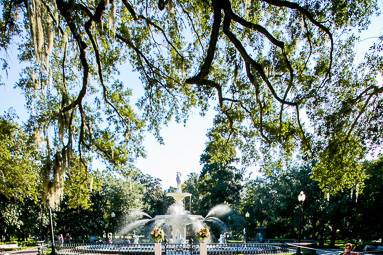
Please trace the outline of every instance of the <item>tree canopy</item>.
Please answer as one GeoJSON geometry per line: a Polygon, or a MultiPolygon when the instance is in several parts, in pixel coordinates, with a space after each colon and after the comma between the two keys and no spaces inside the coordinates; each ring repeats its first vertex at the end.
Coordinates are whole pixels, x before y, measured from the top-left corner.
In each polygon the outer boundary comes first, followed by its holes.
{"type": "Polygon", "coordinates": [[[214,129],[218,133],[216,154],[226,156],[225,143],[234,144],[241,153],[245,164],[285,163],[298,151],[303,158],[320,162],[313,169],[313,177],[326,192],[335,192],[350,186],[358,186],[366,177],[360,164],[366,153],[380,146],[382,139],[382,87],[376,79],[381,72],[381,57],[382,40],[378,40],[366,57],[366,61],[358,65],[354,64],[355,44],[358,40],[358,31],[366,29],[370,19],[377,11],[377,1],[308,0],[304,1],[251,0],[244,1],[228,0],[195,1],[173,0],[89,0],[83,1],[67,0],[1,0],[0,45],[3,51],[17,43],[20,60],[28,63],[16,85],[24,91],[31,114],[28,125],[38,139],[47,159],[46,169],[53,177],[51,189],[58,190],[61,177],[74,153],[85,167],[90,157],[96,155],[113,164],[125,164],[144,154],[141,143],[142,131],[151,130],[161,139],[159,129],[174,117],[178,121],[186,120],[191,109],[198,108],[203,115],[210,106],[215,106],[217,111],[214,129]],[[119,75],[129,64],[139,74],[145,93],[138,103],[141,112],[136,111],[130,101],[131,91],[129,81],[121,80],[119,75]]]}
{"type": "Polygon", "coordinates": [[[13,119],[9,117],[7,118],[0,117],[0,159],[0,196],[8,200],[16,202],[20,201],[22,202],[27,199],[33,200],[37,200],[40,185],[39,166],[39,155],[36,146],[30,141],[34,138],[28,136],[22,129],[22,128],[15,123],[13,119]]]}
{"type": "Polygon", "coordinates": [[[382,237],[382,220],[380,216],[381,203],[379,199],[382,193],[382,157],[378,160],[366,163],[363,166],[368,174],[365,193],[359,195],[350,187],[335,195],[329,195],[321,191],[317,182],[313,181],[310,177],[312,165],[297,166],[274,172],[269,176],[250,181],[246,183],[240,204],[242,213],[249,212],[250,216],[247,222],[247,228],[253,230],[248,233],[254,238],[256,228],[266,228],[266,238],[297,238],[299,229],[299,211],[302,210],[302,236],[309,239],[318,241],[320,246],[324,245],[326,240],[329,240],[330,247],[334,247],[336,240],[376,240],[382,237]],[[304,191],[307,199],[303,202],[299,202],[297,198],[300,191],[304,191]]]}

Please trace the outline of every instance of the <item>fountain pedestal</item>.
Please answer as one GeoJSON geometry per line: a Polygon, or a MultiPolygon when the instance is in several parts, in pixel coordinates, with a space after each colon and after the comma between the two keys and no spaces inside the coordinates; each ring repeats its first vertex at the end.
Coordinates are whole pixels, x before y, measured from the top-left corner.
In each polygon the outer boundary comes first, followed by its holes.
{"type": "Polygon", "coordinates": [[[167,193],[166,196],[173,197],[175,201],[175,203],[179,204],[183,204],[183,200],[187,197],[191,197],[191,193],[181,192],[173,192],[171,193],[167,193]]]}
{"type": "Polygon", "coordinates": [[[168,218],[167,224],[171,226],[171,233],[170,238],[174,244],[175,243],[181,244],[186,242],[186,227],[188,223],[185,222],[189,219],[188,212],[185,210],[183,202],[186,197],[191,197],[191,194],[189,193],[182,192],[180,186],[177,191],[178,192],[168,193],[167,196],[172,197],[175,201],[175,203],[169,207],[168,212],[172,217],[168,218]]]}

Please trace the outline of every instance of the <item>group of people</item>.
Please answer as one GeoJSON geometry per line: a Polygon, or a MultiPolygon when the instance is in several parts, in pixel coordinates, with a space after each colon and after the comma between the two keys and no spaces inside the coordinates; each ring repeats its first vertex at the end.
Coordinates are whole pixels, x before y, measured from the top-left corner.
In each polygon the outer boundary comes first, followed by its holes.
{"type": "Polygon", "coordinates": [[[70,243],[72,239],[72,238],[69,233],[66,233],[65,238],[63,234],[59,234],[58,237],[58,241],[59,245],[61,245],[65,243],[70,243]]]}

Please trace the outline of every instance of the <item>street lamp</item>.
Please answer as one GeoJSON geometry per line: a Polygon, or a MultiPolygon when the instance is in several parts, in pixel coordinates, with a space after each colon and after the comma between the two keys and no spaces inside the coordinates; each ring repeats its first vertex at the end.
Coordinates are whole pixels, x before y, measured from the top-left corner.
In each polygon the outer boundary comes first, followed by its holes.
{"type": "Polygon", "coordinates": [[[56,255],[55,245],[54,232],[53,224],[52,215],[52,210],[50,205],[48,205],[49,209],[49,217],[51,232],[52,250],[51,254],[54,255],[56,255]]]}
{"type": "MultiPolygon", "coordinates": [[[[306,198],[305,192],[301,191],[298,196],[298,200],[300,204],[300,208],[299,223],[298,240],[299,245],[300,245],[301,237],[302,224],[303,212],[303,204],[306,198]]],[[[301,250],[299,246],[297,249],[297,255],[299,255],[301,254],[301,250]]]]}
{"type": "Polygon", "coordinates": [[[111,218],[111,225],[112,237],[113,239],[114,229],[114,219],[116,215],[114,212],[111,212],[111,216],[110,214],[111,218]]]}
{"type": "Polygon", "coordinates": [[[250,213],[247,211],[245,214],[246,221],[245,226],[245,228],[243,229],[244,239],[245,244],[247,240],[246,227],[247,223],[248,225],[249,216],[250,218],[250,213]]]}

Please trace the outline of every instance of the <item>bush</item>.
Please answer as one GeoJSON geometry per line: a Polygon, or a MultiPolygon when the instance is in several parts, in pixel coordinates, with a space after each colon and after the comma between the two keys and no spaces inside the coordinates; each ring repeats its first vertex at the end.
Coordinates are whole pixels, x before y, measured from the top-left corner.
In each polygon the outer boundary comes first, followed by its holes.
{"type": "Polygon", "coordinates": [[[24,241],[18,242],[19,246],[23,246],[21,247],[28,246],[37,246],[37,241],[35,240],[28,240],[24,241]]]}

